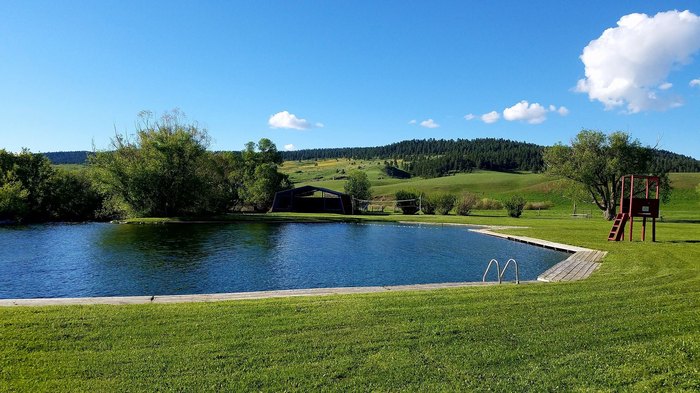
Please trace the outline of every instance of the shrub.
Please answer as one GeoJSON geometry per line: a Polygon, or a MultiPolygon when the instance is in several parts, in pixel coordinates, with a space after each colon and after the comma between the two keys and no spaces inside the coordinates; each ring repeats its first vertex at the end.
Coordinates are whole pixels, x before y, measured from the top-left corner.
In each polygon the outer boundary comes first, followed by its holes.
{"type": "Polygon", "coordinates": [[[456,201],[456,196],[452,194],[446,193],[438,193],[433,196],[435,203],[435,213],[442,215],[446,215],[454,208],[456,201]]]}
{"type": "Polygon", "coordinates": [[[469,215],[472,209],[477,205],[478,201],[477,197],[473,194],[469,193],[465,193],[461,198],[457,204],[456,209],[456,214],[464,216],[469,215]]]}
{"type": "Polygon", "coordinates": [[[513,195],[510,199],[506,200],[503,204],[507,211],[509,216],[516,218],[521,216],[523,209],[525,205],[525,201],[524,198],[518,195],[513,195]]]}
{"type": "Polygon", "coordinates": [[[417,213],[419,209],[417,201],[409,201],[412,199],[418,199],[419,195],[415,192],[403,190],[396,191],[395,198],[397,200],[407,200],[404,202],[397,202],[397,207],[401,209],[403,214],[408,215],[412,215],[417,213]]]}
{"type": "Polygon", "coordinates": [[[503,209],[503,205],[500,201],[492,199],[486,198],[484,198],[479,201],[477,201],[477,203],[474,209],[481,210],[499,210],[503,209]]]}
{"type": "Polygon", "coordinates": [[[550,201],[544,201],[542,202],[527,202],[524,207],[524,210],[546,210],[552,208],[554,205],[554,203],[550,201]]]}
{"type": "Polygon", "coordinates": [[[421,207],[421,211],[425,214],[431,215],[435,214],[436,205],[436,201],[433,195],[429,195],[423,194],[422,199],[421,207]]]}

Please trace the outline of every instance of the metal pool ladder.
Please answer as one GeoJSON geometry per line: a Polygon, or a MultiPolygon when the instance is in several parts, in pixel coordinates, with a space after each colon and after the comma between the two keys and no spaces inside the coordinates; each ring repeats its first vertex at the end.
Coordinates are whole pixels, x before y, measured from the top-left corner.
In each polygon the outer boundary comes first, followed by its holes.
{"type": "Polygon", "coordinates": [[[501,271],[499,262],[495,259],[491,259],[486,269],[482,278],[482,282],[485,282],[486,277],[492,265],[495,264],[498,278],[498,282],[499,284],[503,283],[502,278],[506,271],[509,266],[513,263],[515,270],[515,283],[519,285],[519,269],[517,261],[511,257],[506,263],[501,271]]]}

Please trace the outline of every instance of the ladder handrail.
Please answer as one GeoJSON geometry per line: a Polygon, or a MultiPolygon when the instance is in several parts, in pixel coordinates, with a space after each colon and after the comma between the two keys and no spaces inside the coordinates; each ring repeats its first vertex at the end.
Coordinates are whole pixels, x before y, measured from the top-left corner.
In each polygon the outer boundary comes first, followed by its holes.
{"type": "Polygon", "coordinates": [[[491,259],[486,269],[482,278],[482,282],[486,282],[485,281],[487,274],[493,263],[495,263],[497,271],[499,285],[501,282],[501,275],[502,277],[500,266],[497,260],[495,259],[491,259]]]}
{"type": "Polygon", "coordinates": [[[513,263],[515,267],[515,272],[516,284],[519,284],[519,269],[517,261],[515,259],[511,258],[506,263],[500,273],[499,282],[499,284],[502,280],[501,279],[510,263],[513,262],[513,263]]]}

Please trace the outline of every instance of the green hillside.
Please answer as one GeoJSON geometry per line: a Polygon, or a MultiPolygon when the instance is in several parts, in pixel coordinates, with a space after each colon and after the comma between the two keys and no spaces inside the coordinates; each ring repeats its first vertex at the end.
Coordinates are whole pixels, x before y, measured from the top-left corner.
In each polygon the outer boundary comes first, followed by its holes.
{"type": "MultiPolygon", "coordinates": [[[[345,182],[343,173],[358,169],[366,172],[372,184],[373,195],[379,198],[392,199],[395,192],[399,190],[413,190],[426,193],[441,191],[457,194],[468,192],[476,194],[483,198],[502,199],[514,194],[522,195],[525,199],[532,202],[549,201],[554,203],[553,213],[562,214],[569,214],[573,206],[572,202],[564,197],[561,190],[556,186],[556,180],[544,174],[523,172],[476,171],[472,173],[460,173],[450,176],[426,179],[417,177],[409,179],[395,179],[387,177],[382,171],[384,165],[383,161],[370,161],[339,159],[330,160],[286,161],[282,167],[282,171],[288,174],[296,186],[311,185],[342,191],[345,182]]],[[[666,219],[691,219],[700,218],[700,194],[695,190],[700,182],[700,173],[671,173],[670,177],[674,189],[669,203],[662,205],[662,213],[666,219]]],[[[583,212],[598,214],[597,208],[592,204],[581,207],[583,212]]]]}

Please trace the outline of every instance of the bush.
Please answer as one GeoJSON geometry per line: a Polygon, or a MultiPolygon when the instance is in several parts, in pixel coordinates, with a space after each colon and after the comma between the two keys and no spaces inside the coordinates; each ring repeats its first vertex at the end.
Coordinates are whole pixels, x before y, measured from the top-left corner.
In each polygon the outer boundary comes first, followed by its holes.
{"type": "Polygon", "coordinates": [[[524,198],[518,195],[513,195],[512,197],[504,202],[504,206],[507,211],[509,216],[516,218],[521,216],[523,209],[525,205],[525,201],[524,198]]]}
{"type": "Polygon", "coordinates": [[[397,202],[397,207],[401,209],[403,214],[408,215],[412,215],[417,213],[419,209],[417,201],[409,201],[412,199],[418,199],[419,195],[415,192],[403,190],[396,191],[395,198],[397,200],[408,200],[404,202],[397,202]]]}
{"type": "Polygon", "coordinates": [[[503,209],[503,205],[500,201],[492,199],[486,198],[484,198],[477,202],[477,203],[474,208],[474,209],[479,210],[499,210],[503,209]]]}
{"type": "Polygon", "coordinates": [[[477,197],[472,194],[468,193],[463,195],[457,204],[456,208],[456,212],[458,215],[465,216],[469,215],[472,209],[477,205],[478,201],[477,197]]]}
{"type": "Polygon", "coordinates": [[[524,210],[546,210],[552,208],[554,205],[554,203],[550,201],[545,201],[543,202],[527,202],[524,207],[524,210]]]}
{"type": "Polygon", "coordinates": [[[446,193],[438,193],[434,195],[435,205],[435,213],[442,215],[446,215],[454,208],[456,201],[456,196],[452,194],[446,193]]]}
{"type": "Polygon", "coordinates": [[[454,207],[457,198],[453,195],[448,193],[441,193],[443,192],[429,195],[424,195],[422,202],[422,210],[424,214],[438,214],[445,215],[449,213],[454,207]]]}
{"type": "Polygon", "coordinates": [[[421,211],[425,214],[431,215],[435,214],[436,205],[436,201],[434,197],[431,195],[422,194],[422,198],[421,207],[421,211]]]}

